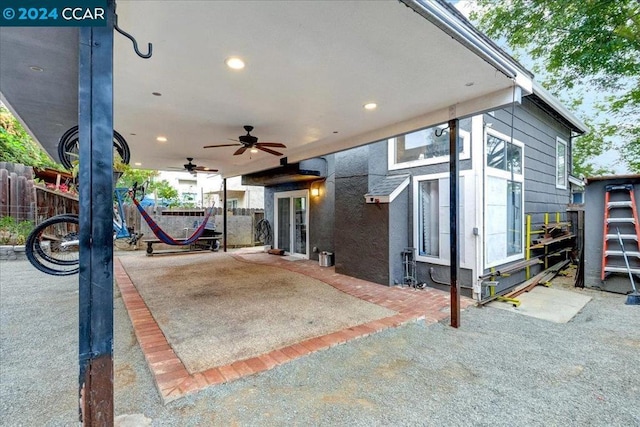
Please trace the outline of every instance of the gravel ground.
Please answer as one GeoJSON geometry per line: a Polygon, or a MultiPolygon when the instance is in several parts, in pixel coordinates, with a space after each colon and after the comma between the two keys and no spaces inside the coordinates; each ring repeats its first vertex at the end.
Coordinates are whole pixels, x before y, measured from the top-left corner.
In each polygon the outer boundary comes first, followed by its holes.
{"type": "MultiPolygon", "coordinates": [[[[625,306],[625,296],[588,291],[580,291],[595,298],[568,324],[556,324],[489,307],[469,309],[462,314],[462,327],[456,331],[445,324],[411,324],[338,346],[245,379],[212,388],[162,406],[117,291],[115,307],[115,414],[143,414],[158,426],[235,425],[239,426],[322,425],[370,426],[374,425],[535,426],[640,426],[640,306],[625,306]]],[[[41,426],[77,425],[77,277],[58,278],[41,274],[24,261],[0,262],[0,425],[41,426]]]]}

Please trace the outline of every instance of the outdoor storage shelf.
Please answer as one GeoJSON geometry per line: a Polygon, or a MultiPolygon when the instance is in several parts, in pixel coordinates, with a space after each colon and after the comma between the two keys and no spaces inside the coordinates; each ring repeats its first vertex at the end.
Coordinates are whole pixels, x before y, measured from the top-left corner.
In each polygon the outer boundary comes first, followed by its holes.
{"type": "Polygon", "coordinates": [[[571,233],[565,235],[559,236],[555,238],[549,239],[545,239],[545,240],[535,244],[535,245],[530,246],[530,249],[541,249],[547,246],[575,237],[575,235],[571,233]]]}

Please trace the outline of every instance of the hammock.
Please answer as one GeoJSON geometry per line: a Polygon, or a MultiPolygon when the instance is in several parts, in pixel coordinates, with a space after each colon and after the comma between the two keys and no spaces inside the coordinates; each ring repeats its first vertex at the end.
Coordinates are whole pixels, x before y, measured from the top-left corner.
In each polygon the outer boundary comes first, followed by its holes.
{"type": "Polygon", "coordinates": [[[131,191],[130,193],[131,199],[136,206],[144,220],[146,221],[150,228],[159,240],[168,245],[188,245],[199,239],[203,233],[207,222],[213,209],[207,210],[206,214],[201,224],[194,232],[191,236],[183,240],[178,240],[174,239],[161,229],[157,223],[153,220],[136,199],[131,191]]]}

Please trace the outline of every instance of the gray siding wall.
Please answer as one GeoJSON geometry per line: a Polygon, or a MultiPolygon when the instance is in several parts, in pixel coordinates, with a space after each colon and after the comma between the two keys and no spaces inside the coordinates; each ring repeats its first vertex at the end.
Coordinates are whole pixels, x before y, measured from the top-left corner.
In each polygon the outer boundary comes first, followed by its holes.
{"type": "MultiPolygon", "coordinates": [[[[562,220],[566,219],[566,211],[567,205],[570,201],[570,190],[567,182],[567,189],[556,188],[556,138],[560,136],[567,144],[568,156],[570,160],[571,131],[525,97],[521,105],[517,105],[513,112],[513,138],[525,144],[524,157],[525,171],[524,175],[525,183],[525,212],[532,215],[532,222],[541,223],[546,212],[553,213],[560,212],[562,220]]],[[[484,118],[485,122],[492,124],[492,128],[506,135],[511,135],[512,112],[511,108],[495,111],[494,116],[486,114],[484,118]]],[[[567,167],[570,172],[571,168],[569,160],[567,167]]]]}
{"type": "MultiPolygon", "coordinates": [[[[555,213],[559,211],[562,221],[567,219],[567,205],[570,201],[570,189],[567,181],[567,189],[556,188],[556,138],[559,137],[567,143],[568,158],[571,159],[571,130],[557,121],[538,106],[525,97],[521,105],[516,105],[514,109],[510,107],[484,115],[484,123],[490,123],[492,128],[506,135],[510,135],[512,122],[514,127],[513,138],[524,144],[524,203],[525,215],[531,215],[533,225],[544,223],[544,213],[550,213],[550,222],[555,222],[555,213]]],[[[520,272],[500,279],[499,291],[525,280],[524,273],[520,272]]],[[[532,275],[540,271],[541,267],[535,266],[531,268],[532,275]]],[[[570,174],[571,161],[566,165],[570,174]]],[[[532,256],[538,255],[542,251],[532,252],[532,256]]],[[[490,211],[485,214],[490,215],[490,211]]],[[[526,228],[526,218],[524,223],[526,228]]]]}

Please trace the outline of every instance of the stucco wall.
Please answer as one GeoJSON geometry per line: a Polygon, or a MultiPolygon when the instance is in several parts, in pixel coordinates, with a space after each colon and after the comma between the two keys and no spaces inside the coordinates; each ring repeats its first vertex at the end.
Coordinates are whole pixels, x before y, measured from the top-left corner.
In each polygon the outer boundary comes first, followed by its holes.
{"type": "Polygon", "coordinates": [[[371,157],[370,146],[363,146],[335,154],[336,185],[335,190],[335,228],[334,235],[336,272],[387,285],[390,281],[389,271],[389,204],[366,204],[364,198],[369,188],[369,162],[380,161],[374,157],[371,157]]]}

